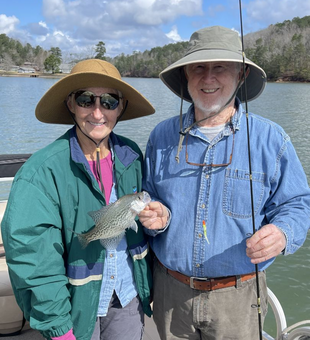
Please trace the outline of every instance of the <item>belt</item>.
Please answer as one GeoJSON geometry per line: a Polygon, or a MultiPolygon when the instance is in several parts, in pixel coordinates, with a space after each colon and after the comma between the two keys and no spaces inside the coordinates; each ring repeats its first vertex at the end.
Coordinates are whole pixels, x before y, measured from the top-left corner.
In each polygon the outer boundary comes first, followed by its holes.
{"type": "Polygon", "coordinates": [[[167,268],[159,261],[157,262],[165,269],[168,274],[184,284],[189,285],[193,289],[197,290],[210,291],[225,288],[232,287],[237,285],[237,280],[239,279],[243,282],[253,278],[256,276],[256,273],[254,272],[247,274],[240,275],[216,278],[209,278],[189,277],[180,273],[176,271],[173,271],[167,268]]]}

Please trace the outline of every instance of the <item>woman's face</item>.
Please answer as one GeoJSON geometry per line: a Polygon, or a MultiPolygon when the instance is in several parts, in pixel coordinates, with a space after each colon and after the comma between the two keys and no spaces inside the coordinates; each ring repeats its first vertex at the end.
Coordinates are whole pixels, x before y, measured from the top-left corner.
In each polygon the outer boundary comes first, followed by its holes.
{"type": "MultiPolygon", "coordinates": [[[[98,143],[104,138],[109,136],[114,127],[123,107],[121,98],[119,98],[119,93],[116,89],[100,87],[91,87],[87,88],[83,88],[75,91],[67,98],[67,104],[71,112],[74,114],[76,122],[79,126],[83,133],[98,143]],[[119,103],[117,106],[117,98],[119,103]]],[[[79,140],[88,144],[89,142],[88,138],[84,136],[79,136],[79,140]]]]}

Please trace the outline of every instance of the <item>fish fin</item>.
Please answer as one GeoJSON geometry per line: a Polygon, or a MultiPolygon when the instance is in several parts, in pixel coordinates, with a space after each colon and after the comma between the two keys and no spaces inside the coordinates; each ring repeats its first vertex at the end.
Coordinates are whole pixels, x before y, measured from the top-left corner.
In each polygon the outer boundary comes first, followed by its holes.
{"type": "Polygon", "coordinates": [[[115,249],[116,249],[119,243],[123,237],[125,233],[126,232],[122,232],[121,234],[117,236],[112,238],[100,239],[100,242],[103,247],[108,250],[115,249]]]}
{"type": "Polygon", "coordinates": [[[94,221],[96,223],[98,222],[100,217],[99,212],[100,211],[91,211],[89,212],[88,213],[88,214],[94,221]]]}
{"type": "Polygon", "coordinates": [[[104,206],[100,209],[96,211],[92,211],[88,212],[88,215],[94,220],[95,224],[100,220],[101,216],[107,212],[115,202],[109,205],[105,206],[104,206]]]}
{"type": "Polygon", "coordinates": [[[137,221],[133,221],[133,224],[127,229],[131,229],[134,230],[137,234],[138,230],[138,226],[136,222],[137,221]]]}

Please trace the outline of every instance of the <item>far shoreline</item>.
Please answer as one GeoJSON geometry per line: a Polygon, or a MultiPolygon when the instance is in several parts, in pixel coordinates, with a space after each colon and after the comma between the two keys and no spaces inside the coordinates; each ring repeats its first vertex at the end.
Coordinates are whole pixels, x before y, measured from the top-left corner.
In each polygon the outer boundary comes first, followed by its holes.
{"type": "Polygon", "coordinates": [[[39,78],[37,77],[44,78],[62,78],[69,74],[59,73],[51,74],[53,73],[44,73],[40,72],[28,73],[21,73],[10,71],[6,71],[0,70],[0,76],[7,77],[25,77],[30,78],[28,77],[35,78],[39,78]]]}
{"type": "MultiPolygon", "coordinates": [[[[54,73],[56,74],[39,72],[31,73],[20,73],[12,71],[6,71],[0,70],[0,76],[5,77],[20,77],[43,78],[60,79],[70,74],[71,73],[54,73]]],[[[310,83],[310,81],[294,80],[293,80],[288,77],[284,77],[274,80],[267,80],[268,83],[298,83],[302,84],[306,83],[310,83]]],[[[122,78],[130,78],[134,76],[125,77],[127,76],[122,76],[122,78]]],[[[143,78],[147,79],[150,77],[140,77],[143,78]]]]}

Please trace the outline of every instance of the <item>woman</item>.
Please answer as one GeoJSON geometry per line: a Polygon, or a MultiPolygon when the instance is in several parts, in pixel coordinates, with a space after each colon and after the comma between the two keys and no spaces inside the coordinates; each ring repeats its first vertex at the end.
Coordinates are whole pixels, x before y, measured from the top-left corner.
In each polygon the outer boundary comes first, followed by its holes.
{"type": "Polygon", "coordinates": [[[123,81],[117,69],[109,63],[101,60],[93,59],[77,63],[69,75],[60,80],[47,91],[36,106],[36,116],[41,122],[57,124],[75,124],[66,133],[51,144],[31,156],[16,176],[11,191],[5,215],[2,222],[2,231],[11,280],[17,301],[31,327],[39,330],[46,339],[89,339],[96,340],[141,339],[143,334],[144,314],[151,315],[150,304],[151,276],[149,262],[148,246],[140,225],[137,233],[127,229],[126,234],[115,249],[104,249],[99,240],[91,242],[84,250],[75,233],[84,233],[93,228],[94,223],[88,212],[95,211],[125,195],[141,191],[142,166],[142,153],[134,142],[111,132],[118,121],[154,114],[154,108],[139,92],[123,81]]]}

